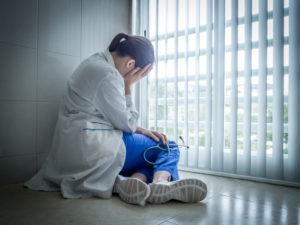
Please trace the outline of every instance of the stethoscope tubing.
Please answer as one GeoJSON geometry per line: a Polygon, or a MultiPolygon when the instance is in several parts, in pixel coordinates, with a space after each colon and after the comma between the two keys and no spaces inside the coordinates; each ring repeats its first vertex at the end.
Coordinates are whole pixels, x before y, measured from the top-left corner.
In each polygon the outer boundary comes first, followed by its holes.
{"type": "Polygon", "coordinates": [[[152,146],[148,148],[144,151],[144,159],[148,164],[153,165],[160,165],[166,162],[168,159],[170,155],[170,151],[172,150],[172,147],[178,147],[175,149],[182,147],[189,148],[189,146],[185,145],[173,144],[163,145],[165,144],[158,143],[157,145],[153,146],[152,146]],[[151,150],[155,150],[153,149],[158,149],[162,151],[167,151],[167,154],[163,160],[158,162],[154,162],[149,160],[146,155],[151,150]]]}

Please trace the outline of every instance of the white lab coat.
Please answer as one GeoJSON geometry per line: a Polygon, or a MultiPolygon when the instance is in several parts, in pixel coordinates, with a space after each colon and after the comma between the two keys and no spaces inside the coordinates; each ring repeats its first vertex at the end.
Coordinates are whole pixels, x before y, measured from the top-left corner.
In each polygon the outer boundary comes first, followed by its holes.
{"type": "Polygon", "coordinates": [[[56,127],[51,148],[48,157],[39,172],[24,185],[35,190],[56,191],[60,190],[62,194],[65,198],[77,198],[97,196],[103,198],[110,198],[112,193],[112,188],[116,177],[122,168],[125,158],[125,146],[122,139],[122,131],[129,132],[134,132],[137,125],[138,114],[132,102],[131,96],[125,96],[124,87],[124,80],[115,67],[113,59],[108,50],[103,53],[97,53],[87,59],[79,66],[71,77],[68,83],[68,88],[60,108],[56,127]]]}

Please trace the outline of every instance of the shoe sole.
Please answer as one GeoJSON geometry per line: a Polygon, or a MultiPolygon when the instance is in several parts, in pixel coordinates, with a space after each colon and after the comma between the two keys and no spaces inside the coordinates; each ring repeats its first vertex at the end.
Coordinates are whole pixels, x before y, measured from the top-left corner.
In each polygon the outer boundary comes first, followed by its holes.
{"type": "Polygon", "coordinates": [[[164,203],[171,200],[176,200],[187,203],[193,203],[198,202],[202,200],[206,197],[207,191],[207,187],[205,183],[199,180],[195,179],[182,179],[184,180],[180,180],[170,183],[162,184],[164,183],[154,183],[150,185],[151,193],[147,201],[155,204],[164,203]]]}
{"type": "Polygon", "coordinates": [[[150,189],[148,185],[142,181],[138,179],[134,178],[127,178],[123,180],[118,176],[115,182],[114,188],[113,191],[114,193],[118,193],[120,198],[124,201],[131,204],[135,204],[144,205],[147,199],[150,195],[150,189]]]}

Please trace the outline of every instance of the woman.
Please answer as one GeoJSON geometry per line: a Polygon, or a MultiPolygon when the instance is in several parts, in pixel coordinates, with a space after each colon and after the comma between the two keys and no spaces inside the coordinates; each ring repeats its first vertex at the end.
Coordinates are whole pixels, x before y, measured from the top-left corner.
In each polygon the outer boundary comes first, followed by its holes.
{"type": "Polygon", "coordinates": [[[185,202],[195,202],[203,199],[206,195],[206,184],[196,179],[179,180],[177,168],[179,157],[178,146],[173,142],[168,142],[166,136],[157,132],[147,130],[137,126],[138,114],[133,104],[131,93],[132,85],[148,74],[154,62],[154,56],[153,47],[148,39],[138,36],[131,36],[121,33],[114,37],[108,49],[103,53],[96,53],[81,63],[69,80],[67,90],[60,108],[52,145],[47,159],[39,172],[25,184],[30,189],[52,191],[60,190],[64,198],[79,198],[95,196],[103,198],[110,198],[113,192],[118,194],[122,200],[132,204],[142,204],[146,201],[154,203],[161,203],[174,199],[185,202]],[[165,146],[169,144],[171,151],[147,151],[147,159],[154,162],[153,164],[147,163],[144,157],[144,151],[158,144],[165,146]]]}

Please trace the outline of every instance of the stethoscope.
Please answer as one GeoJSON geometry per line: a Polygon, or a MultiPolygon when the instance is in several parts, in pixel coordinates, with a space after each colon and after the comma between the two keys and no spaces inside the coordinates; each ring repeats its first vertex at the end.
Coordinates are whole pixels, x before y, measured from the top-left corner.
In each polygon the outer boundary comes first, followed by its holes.
{"type": "Polygon", "coordinates": [[[144,151],[144,159],[148,164],[153,165],[158,165],[162,164],[168,160],[170,153],[171,149],[175,147],[180,148],[184,148],[188,149],[189,147],[187,144],[186,146],[183,139],[180,135],[179,138],[182,142],[184,144],[167,144],[167,145],[160,142],[157,144],[148,148],[144,151]],[[147,158],[147,153],[151,150],[158,150],[156,149],[163,151],[167,151],[167,154],[164,159],[158,162],[151,161],[148,159],[147,158]]]}

